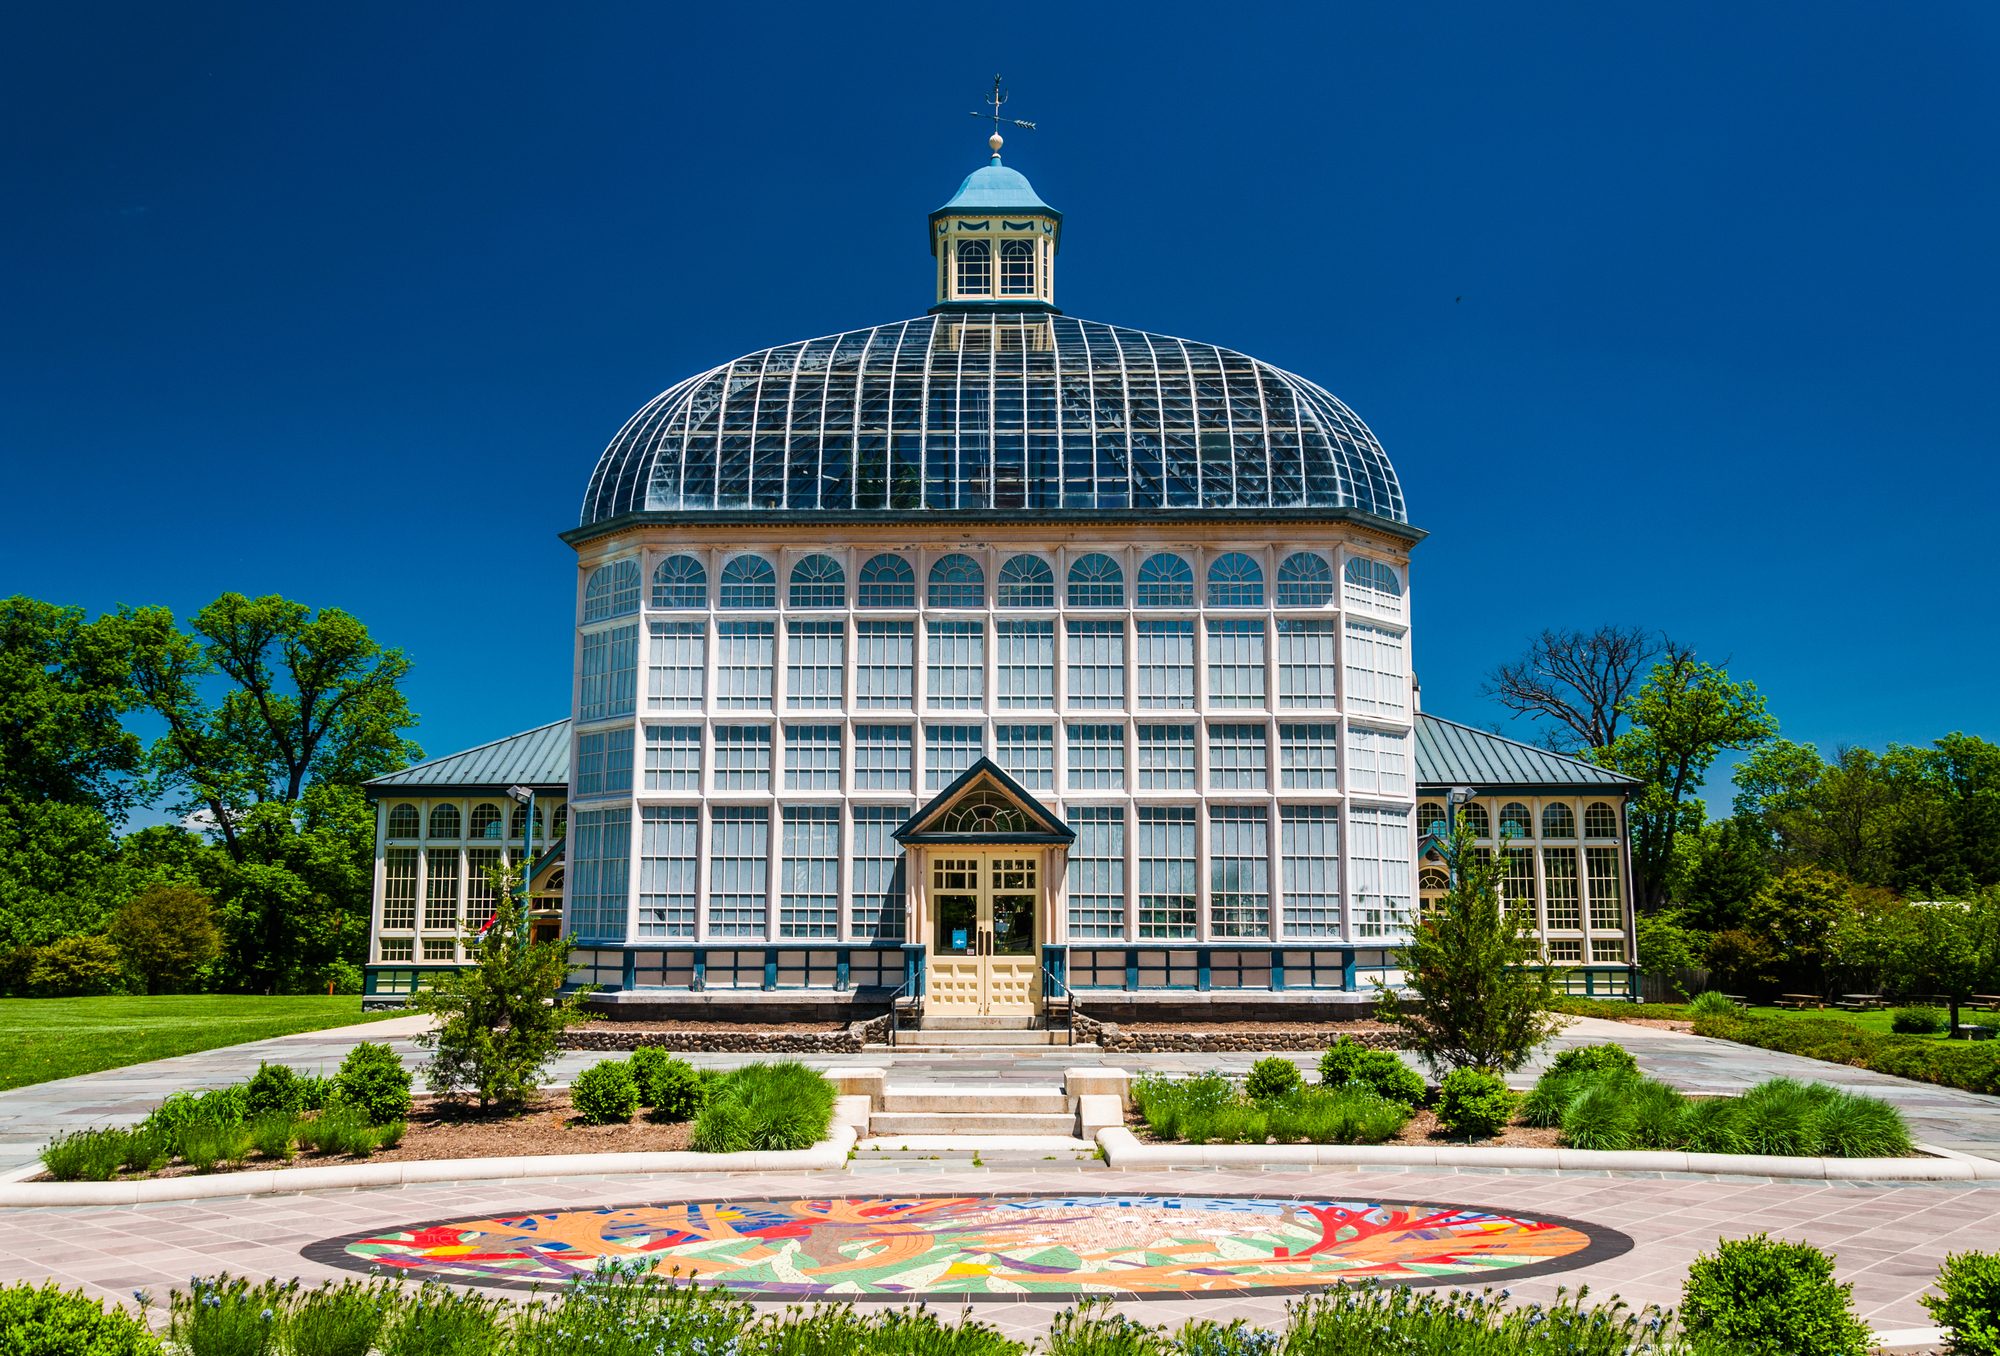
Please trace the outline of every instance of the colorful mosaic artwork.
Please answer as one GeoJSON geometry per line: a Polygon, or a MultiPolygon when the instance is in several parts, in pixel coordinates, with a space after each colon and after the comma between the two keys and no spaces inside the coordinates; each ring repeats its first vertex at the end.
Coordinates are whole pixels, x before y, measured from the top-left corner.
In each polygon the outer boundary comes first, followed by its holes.
{"type": "Polygon", "coordinates": [[[1099,1292],[1144,1295],[1313,1289],[1372,1276],[1391,1283],[1562,1269],[1623,1249],[1624,1237],[1571,1222],[1444,1205],[1249,1197],[893,1197],[713,1201],[534,1214],[446,1223],[330,1242],[307,1253],[336,1264],[510,1286],[553,1283],[596,1269],[600,1259],[653,1258],[655,1269],[746,1293],[883,1297],[953,1294],[1066,1297],[1099,1292]]]}

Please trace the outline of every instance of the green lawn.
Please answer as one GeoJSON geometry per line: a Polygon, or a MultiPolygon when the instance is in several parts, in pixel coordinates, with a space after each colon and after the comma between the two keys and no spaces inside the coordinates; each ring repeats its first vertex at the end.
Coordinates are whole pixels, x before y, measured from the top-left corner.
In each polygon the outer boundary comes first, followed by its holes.
{"type": "MultiPolygon", "coordinates": [[[[1748,1015],[1760,1018],[1796,1019],[1801,1018],[1831,1018],[1856,1026],[1876,1035],[1892,1035],[1890,1010],[1851,1012],[1830,1007],[1824,1010],[1805,1009],[1801,1010],[1754,1006],[1746,1010],[1748,1015]]],[[[1969,1008],[1961,1008],[1961,1022],[1974,1022],[1976,1017],[1969,1008]]],[[[1943,1034],[1923,1038],[1943,1040],[1943,1034]]]]}
{"type": "Polygon", "coordinates": [[[153,997],[126,996],[70,999],[0,999],[0,1090],[262,1039],[378,1020],[403,1014],[394,1011],[362,1013],[360,996],[309,996],[176,995],[153,997]]]}

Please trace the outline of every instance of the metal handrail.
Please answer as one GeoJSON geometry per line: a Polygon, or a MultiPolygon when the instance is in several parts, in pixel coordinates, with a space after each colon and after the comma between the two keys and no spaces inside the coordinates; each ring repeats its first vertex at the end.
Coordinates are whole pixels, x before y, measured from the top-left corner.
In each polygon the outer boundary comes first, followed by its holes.
{"type": "Polygon", "coordinates": [[[1060,996],[1064,1001],[1066,1024],[1064,1028],[1069,1034],[1068,1044],[1073,1047],[1075,1043],[1075,1020],[1078,1010],[1078,1003],[1074,988],[1056,976],[1052,968],[1045,964],[1041,967],[1044,993],[1050,999],[1056,998],[1055,988],[1060,987],[1063,991],[1060,996]]]}
{"type": "Polygon", "coordinates": [[[902,1008],[898,1000],[907,997],[914,998],[916,981],[912,978],[904,981],[891,995],[891,1025],[889,1031],[889,1044],[893,1050],[897,1044],[897,1037],[900,1031],[900,1019],[902,1008]]]}

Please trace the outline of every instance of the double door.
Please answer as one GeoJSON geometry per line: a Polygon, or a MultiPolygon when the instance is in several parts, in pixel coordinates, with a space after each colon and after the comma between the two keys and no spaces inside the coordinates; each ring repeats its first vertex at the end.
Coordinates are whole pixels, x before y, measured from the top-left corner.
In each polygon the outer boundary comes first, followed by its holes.
{"type": "Polygon", "coordinates": [[[1039,950],[1035,933],[1041,887],[1038,855],[958,853],[931,857],[928,905],[933,925],[929,946],[929,1007],[941,1015],[1027,1015],[1036,1012],[1039,993],[1039,950]]]}

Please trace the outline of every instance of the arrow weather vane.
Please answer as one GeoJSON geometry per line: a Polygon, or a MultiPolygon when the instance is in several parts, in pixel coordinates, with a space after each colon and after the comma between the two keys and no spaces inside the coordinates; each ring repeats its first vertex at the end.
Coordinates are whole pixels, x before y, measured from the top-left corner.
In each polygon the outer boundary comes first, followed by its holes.
{"type": "Polygon", "coordinates": [[[974,111],[969,115],[980,118],[990,118],[994,125],[994,131],[990,141],[994,154],[998,156],[1003,140],[1000,132],[1001,122],[1006,121],[1019,128],[1033,130],[1037,127],[1034,122],[1015,119],[1003,119],[1002,107],[1010,95],[1001,89],[1002,77],[996,73],[992,95],[985,101],[989,105],[990,113],[974,111]]]}

